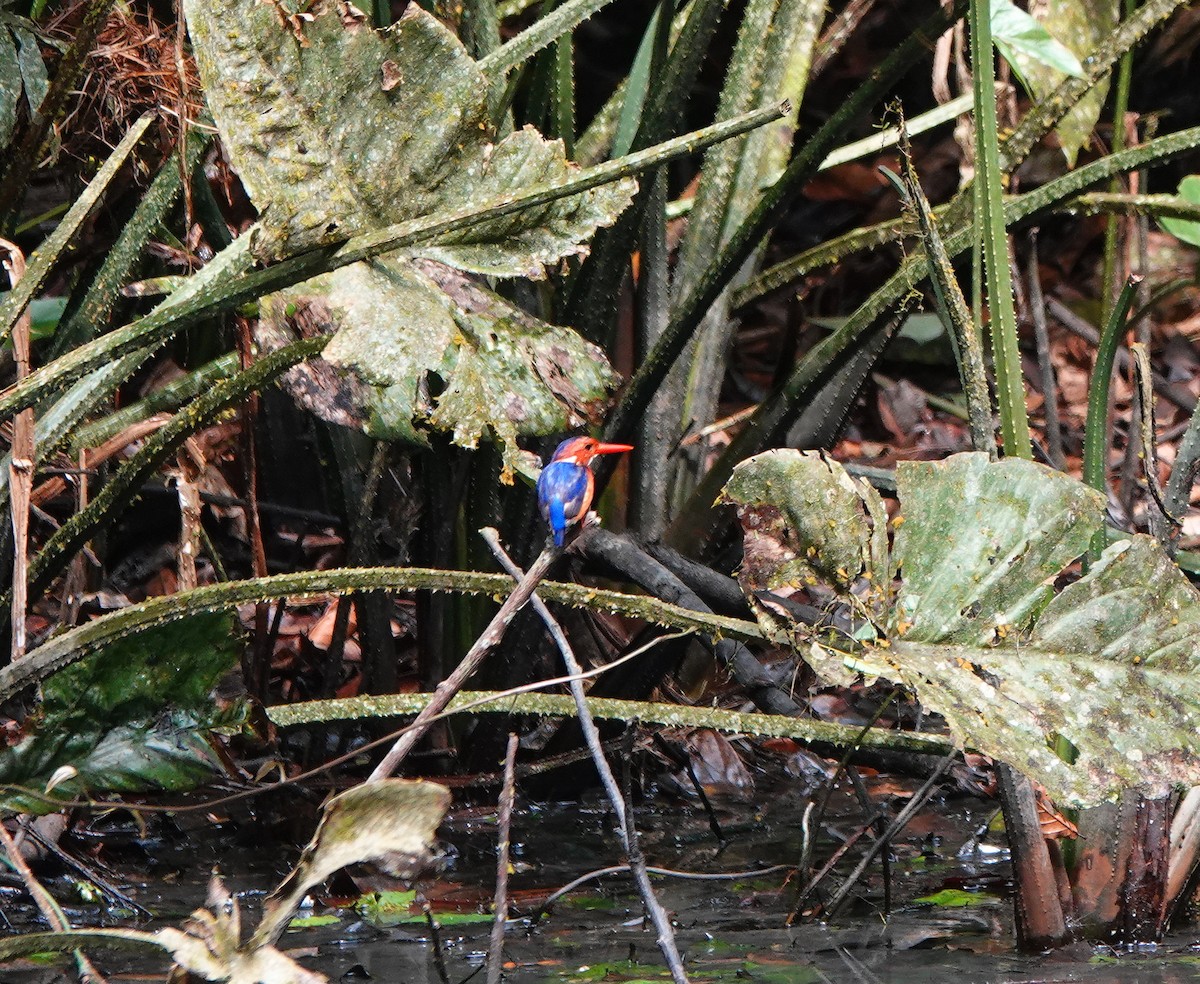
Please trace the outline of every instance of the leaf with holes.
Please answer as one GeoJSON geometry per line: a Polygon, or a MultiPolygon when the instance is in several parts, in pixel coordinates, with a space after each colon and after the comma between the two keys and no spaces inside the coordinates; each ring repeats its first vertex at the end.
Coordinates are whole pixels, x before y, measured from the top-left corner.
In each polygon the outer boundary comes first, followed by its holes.
{"type": "MultiPolygon", "coordinates": [[[[1079,577],[1073,567],[1103,523],[1103,498],[1083,484],[1037,464],[1012,458],[992,463],[983,454],[960,454],[938,463],[903,462],[896,472],[902,512],[889,565],[900,577],[896,601],[829,574],[829,564],[810,560],[809,570],[824,572],[825,587],[857,611],[868,608],[876,635],[855,633],[856,638],[793,627],[813,650],[817,669],[839,662],[860,671],[865,666],[914,690],[924,706],[944,716],[957,741],[1011,764],[1043,784],[1061,804],[1091,805],[1131,787],[1157,795],[1173,784],[1200,784],[1200,596],[1153,538],[1137,535],[1110,545],[1099,562],[1079,577]],[[1075,749],[1070,762],[1055,753],[1062,738],[1075,749]]],[[[873,535],[867,512],[842,514],[836,504],[848,480],[839,465],[785,450],[750,459],[738,468],[726,491],[748,535],[742,585],[754,598],[764,582],[779,590],[788,577],[784,558],[831,549],[831,557],[843,557],[836,544],[873,535]],[[786,516],[797,493],[810,500],[822,484],[840,522],[854,527],[833,537],[811,535],[823,525],[813,521],[764,530],[761,518],[775,510],[786,516]]],[[[878,578],[884,566],[873,560],[861,570],[878,578]]]]}
{"type": "MultiPolygon", "coordinates": [[[[496,142],[486,106],[490,84],[455,36],[416,4],[387,31],[374,31],[350,4],[327,1],[312,5],[312,20],[283,19],[271,4],[223,0],[184,3],[209,103],[228,151],[262,216],[255,249],[269,258],[322,242],[414,218],[463,213],[532,188],[559,185],[575,173],[559,141],[548,141],[528,126],[496,142]]],[[[628,179],[479,224],[432,244],[343,268],[263,300],[260,331],[265,347],[277,347],[295,334],[334,333],[323,361],[293,369],[283,381],[298,401],[332,422],[363,427],[374,436],[425,444],[429,429],[446,430],[463,447],[488,438],[502,444],[504,481],[517,464],[517,436],[561,432],[595,419],[616,379],[602,351],[571,330],[540,321],[460,273],[540,277],[549,263],[587,252],[586,239],[626,208],[637,184],[628,179]]]]}
{"type": "Polygon", "coordinates": [[[501,443],[506,480],[517,463],[519,435],[554,433],[574,428],[597,418],[616,379],[601,351],[571,330],[540,321],[452,269],[430,261],[405,262],[388,258],[343,268],[267,298],[261,306],[260,341],[269,349],[291,340],[294,332],[338,331],[323,353],[323,363],[301,367],[283,382],[329,420],[363,428],[377,438],[423,443],[429,428],[449,430],[459,445],[473,447],[483,438],[501,443]]]}

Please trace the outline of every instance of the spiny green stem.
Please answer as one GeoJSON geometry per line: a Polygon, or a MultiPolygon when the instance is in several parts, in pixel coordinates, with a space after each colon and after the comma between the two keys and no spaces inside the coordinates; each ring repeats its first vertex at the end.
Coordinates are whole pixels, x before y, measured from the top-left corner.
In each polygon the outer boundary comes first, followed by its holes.
{"type": "Polygon", "coordinates": [[[1032,459],[1032,451],[1012,289],[1007,232],[1003,211],[1002,192],[1003,173],[1000,162],[995,87],[995,68],[990,16],[990,0],[971,0],[969,15],[974,96],[976,141],[975,214],[976,240],[981,241],[989,311],[989,325],[1001,429],[1005,456],[1032,459]]]}
{"type": "MultiPolygon", "coordinates": [[[[684,728],[709,728],[729,732],[824,742],[841,747],[883,748],[943,756],[954,748],[945,738],[909,732],[842,725],[811,719],[650,702],[589,697],[586,704],[594,717],[629,722],[635,721],[684,728]]],[[[279,727],[335,721],[393,717],[418,714],[431,702],[431,693],[400,695],[368,696],[310,701],[267,708],[272,723],[279,727]]],[[[509,714],[529,714],[552,717],[575,716],[575,702],[570,694],[512,693],[501,691],[462,691],[449,703],[448,710],[466,709],[509,714]]]]}
{"type": "MultiPolygon", "coordinates": [[[[0,702],[103,646],[158,625],[201,614],[274,599],[375,591],[453,591],[504,597],[512,590],[512,579],[502,574],[417,568],[379,567],[296,573],[210,585],[169,596],[156,598],[107,614],[53,637],[19,662],[0,668],[0,702]]],[[[717,638],[728,636],[746,639],[764,639],[761,628],[753,622],[691,611],[656,599],[561,582],[543,581],[537,590],[545,599],[580,608],[616,613],[717,638]]]]}

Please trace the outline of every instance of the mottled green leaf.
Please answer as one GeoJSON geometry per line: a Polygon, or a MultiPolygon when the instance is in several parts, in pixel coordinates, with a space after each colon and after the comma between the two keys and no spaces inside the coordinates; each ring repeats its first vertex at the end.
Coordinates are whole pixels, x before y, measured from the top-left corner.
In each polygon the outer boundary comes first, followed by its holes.
{"type": "Polygon", "coordinates": [[[284,381],[314,394],[308,405],[328,420],[365,427],[375,437],[422,442],[428,427],[449,430],[458,444],[472,448],[482,438],[502,443],[506,473],[516,465],[517,436],[567,431],[597,417],[616,378],[602,352],[569,329],[540,321],[455,271],[434,262],[384,259],[349,266],[263,300],[261,311],[264,329],[281,335],[297,322],[338,333],[323,353],[324,360],[341,371],[341,379],[312,384],[309,368],[284,381]]]}
{"type": "Polygon", "coordinates": [[[870,517],[884,515],[878,495],[871,487],[850,477],[839,464],[821,453],[782,450],[763,453],[735,468],[720,501],[736,504],[744,535],[744,559],[739,575],[748,590],[773,590],[827,583],[842,591],[849,590],[862,574],[874,573],[871,552],[873,528],[870,517]]]}
{"type": "MultiPolygon", "coordinates": [[[[847,595],[842,578],[829,576],[829,564],[809,563],[852,606],[872,605],[875,625],[886,628],[886,639],[807,634],[818,670],[857,648],[863,665],[913,689],[926,707],[942,715],[957,741],[1007,762],[1044,784],[1059,802],[1088,806],[1131,787],[1158,795],[1174,784],[1200,784],[1200,595],[1153,538],[1138,535],[1111,545],[1087,573],[1072,581],[1071,569],[1103,522],[1103,498],[1084,485],[1040,465],[1015,458],[992,463],[983,454],[960,454],[938,463],[902,462],[896,484],[903,508],[893,551],[900,582],[897,605],[887,604],[882,593],[847,595]],[[1055,753],[1062,738],[1077,751],[1070,763],[1055,753]]],[[[740,507],[751,574],[741,574],[748,591],[785,573],[794,556],[830,548],[845,556],[838,539],[808,535],[820,522],[764,525],[759,518],[771,510],[790,516],[796,496],[779,481],[779,462],[764,454],[739,466],[742,489],[757,477],[775,481],[754,508],[740,507]],[[772,548],[779,575],[770,570],[772,548]]],[[[819,484],[824,481],[826,501],[836,503],[847,480],[831,462],[825,473],[808,467],[800,495],[820,514],[819,484]]]]}
{"type": "MultiPolygon", "coordinates": [[[[540,186],[566,182],[575,171],[559,143],[527,127],[496,142],[486,105],[490,84],[455,36],[415,4],[387,31],[376,31],[341,5],[316,4],[312,22],[284,25],[270,4],[223,0],[184,3],[210,107],[237,169],[261,214],[260,250],[269,255],[419,217],[458,213],[540,186]]],[[[627,206],[637,184],[625,180],[471,227],[410,252],[336,271],[263,301],[264,332],[277,336],[289,331],[337,333],[320,365],[296,368],[284,382],[300,400],[326,419],[364,428],[379,437],[422,443],[429,428],[448,430],[459,444],[472,447],[483,437],[503,443],[505,478],[516,464],[517,435],[562,432],[593,418],[616,379],[601,352],[568,329],[548,325],[447,268],[500,276],[541,276],[550,262],[586,252],[585,240],[627,206]]]]}
{"type": "MultiPolygon", "coordinates": [[[[214,714],[211,692],[218,678],[236,664],[237,648],[229,615],[213,613],[157,627],[118,642],[48,678],[44,686],[40,712],[19,744],[0,750],[0,782],[41,788],[58,767],[74,766],[79,776],[56,787],[55,794],[68,798],[81,791],[131,791],[190,788],[211,775],[217,764],[202,734],[214,714]]],[[[21,804],[23,808],[48,809],[36,802],[21,804]]]]}
{"type": "MultiPolygon", "coordinates": [[[[1080,60],[1085,58],[1117,27],[1119,7],[1117,0],[1031,0],[1028,11],[1048,32],[1080,60]]],[[[1079,151],[1090,137],[1105,103],[1109,84],[1106,77],[1100,81],[1073,107],[1056,128],[1068,164],[1073,167],[1079,151]]],[[[1037,100],[1045,98],[1061,85],[1068,73],[1046,62],[1044,48],[1035,56],[1026,48],[1005,49],[1004,53],[1037,100]]]]}
{"type": "Polygon", "coordinates": [[[991,0],[991,25],[994,42],[1006,59],[1013,65],[1019,59],[1028,59],[1069,76],[1080,78],[1084,77],[1082,66],[1077,56],[1051,35],[1044,25],[1028,13],[1014,5],[1011,0],[991,0]]]}
{"type": "Polygon", "coordinates": [[[16,25],[12,30],[18,44],[18,59],[27,103],[31,112],[39,109],[48,89],[48,74],[42,58],[38,40],[31,30],[16,25]]]}
{"type": "MultiPolygon", "coordinates": [[[[1200,222],[1165,217],[1159,220],[1161,226],[1167,231],[1182,241],[1194,246],[1200,246],[1200,222]]],[[[1181,198],[1192,204],[1200,205],[1200,175],[1190,175],[1183,178],[1178,185],[1178,193],[1181,198]]]]}
{"type": "Polygon", "coordinates": [[[22,88],[17,52],[11,35],[4,25],[0,25],[0,147],[5,146],[11,138],[16,119],[17,107],[22,88]]]}
{"type": "MultiPolygon", "coordinates": [[[[187,0],[185,8],[210,108],[236,168],[262,216],[266,233],[260,246],[268,256],[417,217],[468,209],[529,186],[566,180],[572,172],[560,146],[527,127],[496,143],[487,108],[489,82],[452,32],[415,4],[390,28],[381,32],[331,2],[314,5],[315,18],[297,31],[284,25],[271,4],[228,0],[187,0]]],[[[611,223],[631,199],[636,183],[625,180],[476,227],[424,254],[466,270],[507,276],[540,275],[545,264],[586,250],[582,243],[600,225],[611,223]]]]}
{"type": "Polygon", "coordinates": [[[895,537],[895,555],[903,577],[897,614],[908,624],[905,638],[911,641],[936,641],[987,644],[1000,632],[1023,627],[1052,596],[1054,577],[1083,553],[1100,525],[1104,501],[1098,493],[1065,475],[1013,458],[991,463],[984,453],[958,454],[940,463],[902,462],[896,470],[904,520],[895,537]]]}
{"type": "MultiPolygon", "coordinates": [[[[743,562],[737,574],[759,620],[769,632],[787,631],[787,616],[776,619],[776,605],[762,594],[828,585],[843,597],[855,597],[855,609],[872,602],[886,611],[886,599],[875,595],[890,591],[886,513],[878,493],[869,485],[851,478],[838,463],[819,452],[780,450],[759,455],[736,467],[719,501],[736,505],[744,536],[743,562]]],[[[854,675],[843,667],[843,654],[814,646],[804,654],[815,669],[832,682],[850,683],[854,675]]],[[[875,636],[875,628],[868,622],[860,629],[869,639],[875,636]]]]}

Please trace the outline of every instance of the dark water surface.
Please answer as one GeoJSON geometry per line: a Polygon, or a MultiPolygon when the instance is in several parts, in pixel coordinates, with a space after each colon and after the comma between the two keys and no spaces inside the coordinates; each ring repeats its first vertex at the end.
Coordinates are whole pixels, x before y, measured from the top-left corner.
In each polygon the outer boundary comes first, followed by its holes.
{"type": "MultiPolygon", "coordinates": [[[[797,888],[786,872],[714,882],[655,877],[661,900],[675,918],[678,942],[693,981],[981,984],[1093,981],[1109,984],[1200,982],[1200,935],[1187,925],[1161,946],[1123,954],[1085,947],[1048,957],[1016,954],[1003,834],[985,832],[995,804],[973,798],[935,801],[892,848],[889,911],[885,911],[885,884],[879,861],[873,863],[845,909],[832,921],[801,920],[785,925],[797,888]],[[948,890],[953,908],[915,901],[948,890]]],[[[524,805],[514,818],[512,896],[524,918],[511,921],[507,939],[507,979],[517,981],[669,981],[651,930],[643,928],[641,904],[626,874],[608,875],[559,900],[534,928],[528,917],[546,893],[589,871],[620,862],[607,810],[597,798],[580,805],[524,805]]],[[[213,826],[197,818],[176,838],[140,842],[141,862],[111,873],[153,917],[138,924],[144,929],[177,924],[204,900],[208,872],[217,865],[241,902],[246,935],[256,920],[261,899],[286,871],[296,852],[264,846],[270,841],[239,822],[213,826]]],[[[715,804],[727,844],[720,847],[699,804],[663,794],[648,799],[636,812],[649,864],[700,873],[747,871],[796,862],[803,848],[802,819],[808,799],[787,788],[715,804]]],[[[333,917],[327,924],[290,931],[280,945],[331,979],[440,984],[426,925],[402,907],[398,914],[331,906],[319,899],[301,915],[333,917]]],[[[494,877],[494,819],[478,809],[453,813],[442,832],[449,855],[445,871],[423,885],[442,925],[441,938],[450,981],[483,980],[481,967],[491,926],[487,915],[494,877]]],[[[837,792],[813,846],[818,865],[863,822],[860,808],[848,792],[837,792]]],[[[166,961],[143,955],[95,951],[96,963],[115,980],[162,980],[166,961]]],[[[0,967],[0,984],[31,984],[64,979],[64,965],[0,967]]],[[[79,903],[66,909],[75,925],[130,925],[129,914],[79,903]]],[[[17,892],[0,895],[0,904],[17,932],[39,928],[17,892]]],[[[836,889],[859,856],[865,837],[823,885],[825,899],[836,889]]],[[[880,779],[870,790],[873,805],[903,792],[880,779]]],[[[70,879],[58,878],[47,885],[60,900],[70,895],[70,879]]]]}

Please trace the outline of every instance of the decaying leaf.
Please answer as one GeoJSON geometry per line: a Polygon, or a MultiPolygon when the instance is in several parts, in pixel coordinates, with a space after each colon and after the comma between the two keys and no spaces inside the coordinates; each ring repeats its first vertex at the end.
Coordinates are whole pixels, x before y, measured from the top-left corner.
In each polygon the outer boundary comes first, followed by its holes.
{"type": "MultiPolygon", "coordinates": [[[[801,589],[821,592],[812,600],[822,602],[831,587],[837,597],[853,599],[858,615],[864,614],[862,600],[879,591],[889,592],[886,511],[876,490],[848,476],[839,464],[820,452],[770,451],[753,458],[754,466],[736,468],[720,499],[736,505],[744,537],[743,561],[738,577],[761,623],[774,633],[788,632],[787,613],[767,594],[801,589]]],[[[840,654],[829,659],[823,650],[813,650],[806,657],[828,680],[849,683],[854,674],[844,672],[840,654]]],[[[885,600],[877,606],[886,611],[885,600]]]]}
{"type": "Polygon", "coordinates": [[[346,865],[374,860],[398,877],[413,879],[432,861],[432,842],[437,827],[450,804],[451,794],[446,787],[427,781],[392,779],[361,783],[327,801],[318,828],[294,870],[266,901],[263,919],[249,945],[274,944],[287,925],[295,909],[309,889],[346,865]]]}
{"type": "Polygon", "coordinates": [[[239,903],[216,874],[210,880],[206,908],[195,910],[180,930],[169,926],[153,933],[126,928],[27,934],[0,941],[0,961],[37,952],[66,952],[84,945],[160,948],[173,955],[176,964],[169,981],[198,979],[233,984],[324,984],[328,977],[305,968],[275,946],[296,907],[309,889],[343,866],[373,860],[398,877],[415,878],[430,863],[433,835],[451,801],[446,787],[425,781],[392,779],[362,784],[328,800],[319,827],[295,869],[268,900],[264,917],[252,938],[243,944],[239,903]]]}
{"type": "MultiPolygon", "coordinates": [[[[983,454],[960,454],[938,463],[904,462],[896,472],[903,519],[897,531],[891,564],[900,580],[896,604],[883,605],[884,594],[848,596],[839,578],[825,579],[847,601],[875,606],[872,616],[883,637],[850,639],[807,634],[818,672],[841,660],[859,670],[865,665],[913,689],[926,707],[944,716],[957,741],[1012,764],[1045,786],[1058,803],[1089,806],[1132,787],[1157,796],[1173,784],[1200,784],[1200,595],[1153,539],[1139,535],[1114,543],[1086,573],[1059,589],[1103,522],[1103,498],[1088,487],[1040,465],[1012,458],[992,463],[983,454]],[[1054,751],[1061,737],[1076,752],[1069,763],[1054,751]]],[[[759,456],[740,465],[726,492],[746,527],[751,568],[741,575],[747,592],[787,574],[784,561],[773,576],[769,551],[753,544],[772,533],[755,520],[773,508],[783,514],[795,506],[794,483],[819,514],[821,483],[836,515],[847,479],[834,462],[814,466],[812,456],[783,450],[759,456]]],[[[856,531],[835,538],[811,535],[820,522],[775,527],[777,556],[827,549],[843,564],[846,542],[864,542],[866,523],[859,517],[856,531]]],[[[829,564],[809,563],[811,571],[828,572],[829,564]]]]}
{"type": "MultiPolygon", "coordinates": [[[[186,0],[184,6],[209,104],[229,154],[261,215],[254,250],[267,260],[409,219],[471,212],[536,186],[553,187],[570,179],[576,169],[562,147],[528,126],[497,141],[488,113],[490,83],[453,33],[415,3],[393,27],[378,32],[328,0],[309,4],[299,38],[268,4],[229,0],[186,0]]],[[[517,434],[550,434],[580,425],[597,409],[616,379],[601,351],[570,331],[529,316],[450,268],[495,276],[543,277],[547,265],[587,251],[586,242],[598,227],[611,224],[631,200],[637,183],[626,179],[442,236],[438,242],[337,271],[264,300],[265,332],[278,337],[291,319],[298,329],[338,333],[320,369],[297,367],[286,382],[302,402],[333,422],[364,426],[376,436],[422,443],[426,427],[448,430],[465,447],[486,436],[503,442],[505,479],[515,464],[517,434]]]]}
{"type": "Polygon", "coordinates": [[[450,430],[459,445],[473,448],[480,439],[494,439],[502,445],[506,478],[516,464],[517,436],[561,432],[598,418],[616,378],[600,350],[571,330],[538,320],[451,268],[431,261],[404,262],[388,258],[346,267],[265,299],[261,307],[260,340],[268,350],[311,332],[338,330],[322,358],[286,377],[283,384],[327,420],[362,427],[377,438],[423,443],[428,428],[450,430]]]}
{"type": "Polygon", "coordinates": [[[207,904],[210,908],[196,910],[180,930],[169,926],[155,933],[155,942],[173,955],[177,966],[169,980],[182,980],[181,970],[205,980],[235,984],[324,984],[329,979],[324,975],[307,969],[271,945],[242,947],[240,941],[241,932],[240,909],[236,898],[229,893],[221,879],[215,874],[210,881],[207,904]]]}
{"type": "MultiPolygon", "coordinates": [[[[496,142],[486,103],[490,84],[455,35],[417,4],[410,5],[401,20],[383,32],[344,22],[331,0],[311,4],[302,44],[280,22],[271,5],[240,0],[186,0],[185,11],[209,105],[233,163],[263,218],[265,252],[270,256],[437,212],[460,211],[528,186],[566,180],[572,173],[559,141],[547,141],[529,127],[496,142]],[[383,79],[403,80],[389,88],[380,84],[383,79]]],[[[563,256],[585,251],[581,244],[599,224],[608,224],[628,203],[637,185],[625,180],[509,217],[460,235],[456,243],[435,248],[435,258],[469,270],[514,276],[532,273],[563,256]]]]}
{"type": "Polygon", "coordinates": [[[854,481],[839,464],[820,452],[771,451],[755,457],[755,468],[737,468],[722,495],[722,501],[736,503],[745,538],[745,555],[740,577],[753,590],[766,590],[824,582],[844,591],[886,555],[885,513],[878,493],[867,484],[854,481]],[[883,543],[873,540],[873,525],[879,528],[883,543]]]}

